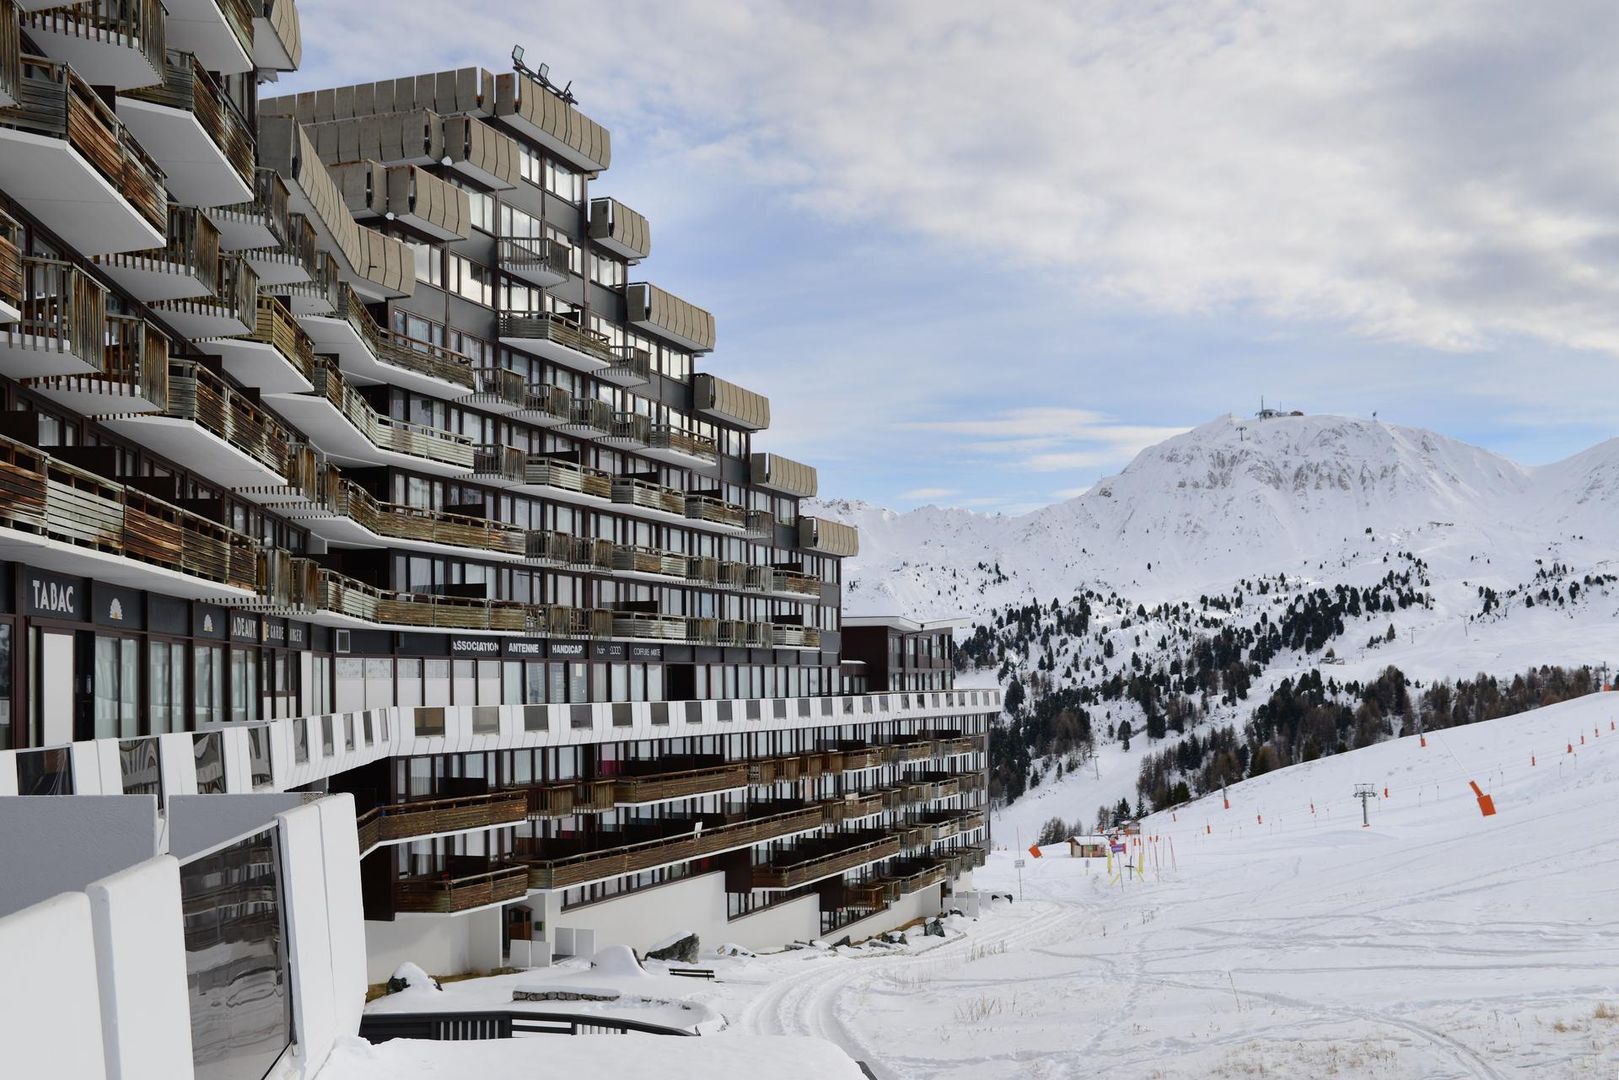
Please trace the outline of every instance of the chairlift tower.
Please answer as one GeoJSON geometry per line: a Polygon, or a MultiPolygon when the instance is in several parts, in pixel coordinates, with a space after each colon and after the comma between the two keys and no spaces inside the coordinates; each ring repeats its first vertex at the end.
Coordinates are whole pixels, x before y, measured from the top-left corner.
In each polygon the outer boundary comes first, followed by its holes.
{"type": "Polygon", "coordinates": [[[1377,790],[1374,784],[1357,784],[1355,789],[1354,796],[1362,801],[1363,817],[1363,828],[1369,827],[1368,805],[1370,800],[1377,797],[1377,790]]]}

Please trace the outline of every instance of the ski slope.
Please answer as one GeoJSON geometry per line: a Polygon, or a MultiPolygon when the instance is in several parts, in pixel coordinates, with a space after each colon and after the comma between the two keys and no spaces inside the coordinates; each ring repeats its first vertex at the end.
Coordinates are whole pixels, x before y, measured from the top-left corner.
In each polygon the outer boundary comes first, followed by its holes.
{"type": "Polygon", "coordinates": [[[1129,852],[1145,874],[1110,878],[1104,865],[1056,850],[1016,871],[1011,850],[999,850],[978,874],[979,886],[1021,893],[1017,903],[997,903],[962,939],[918,955],[826,955],[792,961],[747,1004],[734,1030],[822,1035],[844,1045],[886,1079],[1015,1077],[1614,1077],[1619,1066],[1619,695],[1606,693],[1483,724],[1383,744],[1255,778],[1230,788],[1230,810],[1215,796],[1145,821],[1146,844],[1129,852]],[[1366,829],[1352,793],[1358,782],[1377,785],[1366,829]],[[1491,795],[1498,813],[1484,818],[1469,782],[1491,795]]]}

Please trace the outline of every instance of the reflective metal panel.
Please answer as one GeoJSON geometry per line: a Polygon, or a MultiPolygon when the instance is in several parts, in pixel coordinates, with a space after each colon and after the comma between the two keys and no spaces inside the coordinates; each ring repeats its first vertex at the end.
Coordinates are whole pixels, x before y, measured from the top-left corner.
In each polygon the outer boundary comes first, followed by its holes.
{"type": "Polygon", "coordinates": [[[194,1058],[195,1080],[261,1080],[292,1040],[289,981],[282,916],[277,831],[272,828],[181,866],[181,878],[194,1058]]]}

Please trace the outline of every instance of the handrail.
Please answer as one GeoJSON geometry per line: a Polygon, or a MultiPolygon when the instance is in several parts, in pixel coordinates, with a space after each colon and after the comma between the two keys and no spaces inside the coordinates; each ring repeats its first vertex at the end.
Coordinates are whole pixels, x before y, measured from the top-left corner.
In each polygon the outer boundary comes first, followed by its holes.
{"type": "Polygon", "coordinates": [[[499,334],[500,338],[547,340],[584,354],[609,366],[618,363],[618,356],[605,336],[594,331],[581,328],[564,316],[554,312],[541,311],[504,314],[499,319],[499,334]]]}
{"type": "Polygon", "coordinates": [[[107,290],[70,263],[25,255],[22,260],[21,319],[17,322],[0,327],[0,340],[12,346],[70,354],[94,370],[102,369],[106,352],[105,327],[107,290]]]}
{"type": "Polygon", "coordinates": [[[380,448],[460,466],[469,470],[473,468],[477,445],[470,437],[381,415],[356,391],[346,383],[337,367],[323,357],[317,356],[311,370],[311,380],[316,394],[324,396],[374,445],[380,448]]]}
{"type": "Polygon", "coordinates": [[[497,902],[519,899],[527,892],[527,868],[507,864],[479,873],[450,877],[413,876],[396,879],[393,887],[395,908],[400,911],[450,913],[497,902]]]}
{"type": "Polygon", "coordinates": [[[255,195],[251,201],[213,209],[208,212],[231,220],[245,221],[255,220],[274,236],[278,245],[286,244],[291,236],[290,192],[284,179],[274,169],[261,167],[256,169],[251,179],[255,195]]]}
{"type": "Polygon", "coordinates": [[[254,331],[247,335],[248,339],[272,346],[305,380],[310,379],[316,360],[313,343],[278,298],[261,295],[258,299],[254,331]]]}
{"type": "Polygon", "coordinates": [[[80,0],[76,3],[22,13],[22,26],[35,33],[50,32],[137,50],[157,70],[162,70],[165,53],[165,13],[160,0],[80,0]]]}
{"type": "Polygon", "coordinates": [[[379,361],[472,389],[474,385],[473,362],[470,357],[450,349],[394,332],[378,324],[364,304],[350,286],[345,285],[340,292],[337,316],[348,321],[379,361]]]}
{"type": "Polygon", "coordinates": [[[154,249],[97,256],[98,264],[145,270],[166,270],[171,267],[194,277],[202,288],[211,293],[218,290],[221,259],[220,237],[217,229],[201,211],[195,208],[171,205],[168,210],[165,247],[154,249]]]}
{"type": "Polygon", "coordinates": [[[327,507],[331,512],[350,519],[378,536],[427,542],[518,555],[525,554],[527,530],[519,526],[481,517],[436,511],[399,503],[380,501],[353,481],[343,480],[328,495],[327,507]]]}

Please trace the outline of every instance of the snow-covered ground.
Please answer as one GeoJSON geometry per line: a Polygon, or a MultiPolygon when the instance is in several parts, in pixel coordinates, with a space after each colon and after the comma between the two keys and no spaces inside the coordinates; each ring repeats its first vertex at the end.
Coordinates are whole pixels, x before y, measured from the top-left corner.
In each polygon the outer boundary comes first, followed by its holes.
{"type": "Polygon", "coordinates": [[[1018,1077],[1614,1077],[1619,1070],[1619,695],[1603,694],[1487,723],[1386,743],[1262,776],[1230,788],[1231,810],[1216,796],[1144,822],[1145,843],[1127,856],[1145,872],[1111,878],[1105,865],[1054,849],[1017,870],[1012,850],[998,850],[977,874],[979,888],[1018,893],[1017,901],[996,901],[975,921],[953,918],[947,939],[915,937],[905,949],[803,949],[766,956],[709,959],[720,981],[686,989],[686,1001],[719,1014],[714,1046],[739,1034],[815,1035],[837,1042],[886,1080],[1018,1077]],[[1375,785],[1370,828],[1362,828],[1354,786],[1375,785]],[[1469,782],[1489,793],[1499,813],[1484,817],[1469,782]]]}

